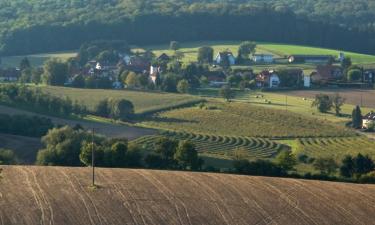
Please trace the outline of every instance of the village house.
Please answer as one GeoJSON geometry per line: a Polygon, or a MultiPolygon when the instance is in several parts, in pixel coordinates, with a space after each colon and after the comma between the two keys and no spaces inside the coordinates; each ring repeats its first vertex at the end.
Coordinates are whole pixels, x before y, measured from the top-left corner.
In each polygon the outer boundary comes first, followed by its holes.
{"type": "Polygon", "coordinates": [[[256,63],[273,63],[274,61],[273,55],[271,54],[255,54],[252,56],[252,60],[256,63]]]}
{"type": "Polygon", "coordinates": [[[375,82],[375,70],[365,70],[363,74],[362,82],[370,84],[374,84],[375,82]]]}
{"type": "Polygon", "coordinates": [[[206,71],[204,75],[205,77],[206,75],[210,87],[220,87],[228,84],[228,82],[226,80],[226,76],[223,71],[206,71]]]}
{"type": "Polygon", "coordinates": [[[306,63],[321,64],[325,64],[334,58],[330,55],[291,55],[289,56],[288,57],[288,62],[291,63],[306,63]]]}
{"type": "Polygon", "coordinates": [[[227,58],[230,66],[231,65],[235,65],[236,59],[233,55],[232,52],[226,51],[224,52],[219,52],[215,58],[214,61],[217,64],[221,64],[223,61],[226,56],[227,58]]]}
{"type": "Polygon", "coordinates": [[[125,65],[125,68],[128,70],[138,73],[146,73],[150,68],[150,62],[149,62],[141,57],[137,56],[131,56],[130,59],[129,64],[125,65]]]}
{"type": "Polygon", "coordinates": [[[316,71],[312,72],[311,77],[311,81],[314,83],[326,83],[330,81],[335,81],[343,78],[343,71],[341,67],[340,66],[330,65],[319,65],[316,67],[316,71]]]}
{"type": "Polygon", "coordinates": [[[157,56],[157,61],[163,61],[167,62],[171,60],[171,59],[166,53],[162,53],[158,58],[157,56]]]}
{"type": "Polygon", "coordinates": [[[17,82],[21,75],[21,71],[19,69],[13,68],[9,68],[7,69],[0,69],[0,82],[17,82]]]}
{"type": "Polygon", "coordinates": [[[256,80],[257,87],[275,88],[279,87],[280,83],[280,79],[278,75],[272,70],[265,70],[263,71],[257,75],[256,80]]]}
{"type": "Polygon", "coordinates": [[[371,111],[371,112],[367,114],[363,117],[363,121],[362,125],[364,129],[368,129],[373,125],[375,125],[375,112],[371,111]]]}

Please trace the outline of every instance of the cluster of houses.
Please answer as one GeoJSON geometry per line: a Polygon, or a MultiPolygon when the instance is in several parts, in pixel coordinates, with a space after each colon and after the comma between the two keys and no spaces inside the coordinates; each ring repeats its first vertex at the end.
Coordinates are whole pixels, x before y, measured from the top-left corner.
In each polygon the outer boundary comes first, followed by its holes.
{"type": "MultiPolygon", "coordinates": [[[[77,71],[72,71],[72,75],[79,74],[86,76],[104,77],[109,79],[113,84],[113,88],[121,88],[123,84],[117,80],[121,68],[140,74],[145,74],[149,75],[150,81],[155,83],[157,78],[164,69],[159,66],[152,65],[151,60],[141,56],[137,55],[119,54],[120,60],[117,64],[95,61],[96,60],[89,61],[87,67],[77,69],[77,71]]],[[[314,84],[328,84],[343,79],[344,75],[343,69],[339,66],[330,64],[330,60],[335,60],[332,56],[326,55],[291,55],[287,57],[288,63],[311,63],[316,64],[315,70],[285,69],[283,72],[294,78],[301,87],[309,88],[314,84]]],[[[256,86],[260,88],[278,88],[282,83],[282,79],[280,76],[280,71],[270,70],[265,70],[255,75],[250,68],[242,70],[235,69],[241,76],[247,76],[256,81],[256,86]]],[[[224,71],[219,68],[215,68],[205,74],[211,86],[221,86],[226,84],[226,75],[224,71]]],[[[14,82],[18,80],[21,75],[20,69],[10,68],[8,69],[0,69],[0,82],[14,82]]],[[[236,65],[236,59],[232,52],[227,50],[218,53],[214,58],[214,65],[221,65],[224,59],[230,65],[236,65]]],[[[253,54],[250,59],[255,63],[266,64],[275,62],[275,57],[271,54],[253,54]]],[[[361,83],[374,85],[375,81],[375,70],[362,70],[362,76],[361,83]]],[[[172,59],[164,53],[156,58],[156,61],[160,62],[162,61],[167,62],[172,59]]],[[[344,54],[340,53],[337,60],[344,60],[344,54]]],[[[66,84],[71,83],[73,78],[70,78],[66,84]]]]}
{"type": "Polygon", "coordinates": [[[16,68],[0,68],[0,82],[17,82],[21,76],[21,72],[20,69],[16,68]]]}

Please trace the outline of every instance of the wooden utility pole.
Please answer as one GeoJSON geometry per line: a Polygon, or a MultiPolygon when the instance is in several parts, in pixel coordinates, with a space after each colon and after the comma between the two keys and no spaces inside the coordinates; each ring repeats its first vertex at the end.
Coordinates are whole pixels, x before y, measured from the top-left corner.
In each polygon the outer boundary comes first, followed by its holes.
{"type": "Polygon", "coordinates": [[[92,185],[94,188],[95,184],[95,156],[94,141],[94,127],[92,130],[92,185]]]}

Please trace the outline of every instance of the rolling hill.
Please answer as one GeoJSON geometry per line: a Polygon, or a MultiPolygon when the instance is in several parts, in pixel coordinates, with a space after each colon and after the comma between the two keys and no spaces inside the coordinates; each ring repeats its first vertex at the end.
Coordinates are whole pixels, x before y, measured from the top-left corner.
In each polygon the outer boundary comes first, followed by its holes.
{"type": "Polygon", "coordinates": [[[375,186],[288,179],[243,176],[205,173],[177,172],[121,169],[97,169],[97,180],[98,188],[90,188],[90,168],[35,167],[8,166],[3,168],[2,178],[0,182],[0,220],[2,224],[15,224],[19,225],[28,224],[96,224],[108,225],[113,224],[164,224],[169,225],[178,224],[182,225],[209,224],[348,224],[374,224],[375,218],[375,186]]]}

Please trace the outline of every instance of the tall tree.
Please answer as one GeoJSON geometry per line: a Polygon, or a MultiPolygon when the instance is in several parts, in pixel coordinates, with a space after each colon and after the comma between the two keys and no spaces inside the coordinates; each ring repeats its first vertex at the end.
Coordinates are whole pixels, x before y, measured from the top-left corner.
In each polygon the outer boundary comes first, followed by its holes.
{"type": "Polygon", "coordinates": [[[223,86],[219,91],[219,94],[227,101],[229,102],[234,96],[234,92],[229,85],[227,85],[223,86]]]}
{"type": "Polygon", "coordinates": [[[247,59],[251,53],[252,54],[255,53],[256,45],[256,43],[255,42],[245,41],[240,44],[238,50],[238,56],[243,59],[247,59]]]}
{"type": "Polygon", "coordinates": [[[355,109],[353,109],[352,114],[352,124],[353,128],[358,129],[362,128],[362,123],[363,123],[362,119],[362,115],[360,107],[357,105],[355,109]]]}
{"type": "Polygon", "coordinates": [[[66,82],[68,75],[68,68],[67,63],[61,61],[57,59],[51,59],[47,61],[46,61],[43,67],[44,72],[42,76],[44,83],[51,85],[58,86],[62,86],[66,82]]]}
{"type": "Polygon", "coordinates": [[[176,41],[171,41],[170,44],[170,49],[176,51],[180,49],[180,43],[176,41]]]}
{"type": "Polygon", "coordinates": [[[198,49],[198,57],[197,59],[199,63],[204,64],[202,63],[207,63],[211,64],[213,61],[213,57],[214,51],[212,47],[207,46],[203,46],[198,49]]]}
{"type": "Polygon", "coordinates": [[[195,147],[191,142],[185,141],[180,141],[177,147],[176,151],[174,155],[174,158],[178,163],[182,169],[187,169],[189,168],[193,170],[197,169],[199,166],[199,160],[198,153],[195,147]]]}
{"type": "Polygon", "coordinates": [[[31,65],[29,59],[26,57],[25,57],[21,60],[20,65],[20,70],[23,71],[23,70],[31,68],[31,65]]]}
{"type": "Polygon", "coordinates": [[[332,107],[333,105],[332,100],[328,95],[322,94],[318,94],[315,96],[315,100],[312,103],[312,107],[318,107],[316,108],[320,111],[319,112],[325,113],[329,111],[332,107]]]}
{"type": "Polygon", "coordinates": [[[341,108],[342,106],[345,102],[345,98],[342,97],[337,93],[335,94],[331,97],[332,101],[333,107],[335,111],[336,116],[340,116],[341,114],[341,108]]]}

